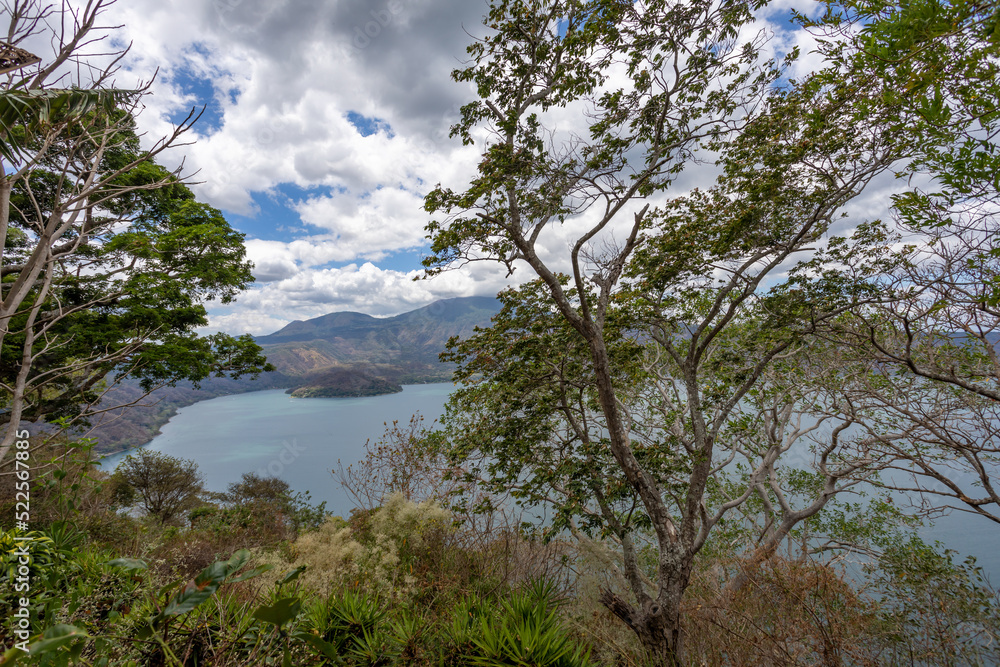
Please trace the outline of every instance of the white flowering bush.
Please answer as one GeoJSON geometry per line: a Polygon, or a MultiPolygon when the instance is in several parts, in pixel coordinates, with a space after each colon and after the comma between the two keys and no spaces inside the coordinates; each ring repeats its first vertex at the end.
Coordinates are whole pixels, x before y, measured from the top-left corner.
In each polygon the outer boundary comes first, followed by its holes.
{"type": "Polygon", "coordinates": [[[387,498],[381,507],[353,527],[337,516],[328,520],[317,530],[300,536],[285,554],[274,553],[261,555],[261,561],[277,566],[272,570],[275,580],[285,571],[302,566],[306,568],[299,579],[303,587],[327,593],[333,585],[357,586],[393,596],[404,595],[414,587],[421,569],[427,566],[429,552],[443,547],[453,528],[450,513],[435,501],[427,500],[419,503],[408,500],[401,494],[393,494],[387,498]]]}
{"type": "Polygon", "coordinates": [[[368,528],[369,536],[363,558],[363,571],[373,578],[378,587],[399,591],[409,590],[415,583],[414,571],[420,569],[432,549],[441,546],[451,529],[451,514],[434,500],[427,500],[417,503],[407,499],[401,494],[397,493],[388,497],[371,518],[368,528]]]}

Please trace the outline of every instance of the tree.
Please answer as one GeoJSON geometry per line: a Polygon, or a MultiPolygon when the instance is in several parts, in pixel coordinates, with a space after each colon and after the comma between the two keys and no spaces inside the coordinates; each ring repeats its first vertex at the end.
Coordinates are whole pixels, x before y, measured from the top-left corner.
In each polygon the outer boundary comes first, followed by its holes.
{"type": "Polygon", "coordinates": [[[213,374],[255,373],[267,368],[251,337],[197,336],[193,329],[207,325],[204,303],[215,298],[228,303],[253,280],[240,234],[231,229],[219,211],[197,202],[179,176],[155,164],[158,154],[176,144],[196,119],[194,112],[169,135],[144,150],[136,130],[135,115],[149,86],[123,91],[106,88],[124,52],[107,57],[89,51],[107,38],[97,22],[112,2],[92,0],[79,9],[67,3],[57,7],[30,0],[9,6],[8,41],[13,45],[53,29],[54,52],[34,65],[10,72],[0,96],[2,142],[0,190],[0,379],[5,394],[0,421],[8,426],[0,446],[0,462],[4,462],[21,420],[58,420],[73,426],[109,406],[95,407],[107,387],[128,377],[138,378],[146,391],[181,380],[199,381],[213,374]]]}
{"type": "Polygon", "coordinates": [[[296,534],[318,528],[328,517],[325,500],[318,505],[311,505],[311,496],[309,492],[293,492],[288,483],[276,477],[264,477],[251,472],[242,474],[240,481],[229,485],[226,493],[221,495],[221,499],[234,508],[248,511],[252,518],[282,529],[287,526],[296,534]]]}
{"type": "MultiPolygon", "coordinates": [[[[1000,42],[997,31],[998,10],[994,3],[945,3],[932,0],[902,4],[866,0],[841,4],[838,11],[808,25],[822,36],[845,35],[845,26],[851,26],[850,57],[859,67],[881,78],[893,77],[902,84],[885,92],[906,110],[914,150],[908,169],[915,185],[893,196],[893,224],[903,261],[877,278],[882,297],[862,303],[825,327],[824,336],[846,349],[845,362],[869,367],[869,373],[843,388],[845,399],[869,406],[869,431],[887,433],[906,429],[909,438],[882,441],[877,454],[893,474],[883,479],[887,486],[921,496],[925,511],[938,511],[950,507],[1000,521],[1000,496],[994,486],[1000,463],[996,428],[1000,399],[1000,364],[996,348],[1000,335],[1000,248],[995,210],[1000,198],[1000,158],[995,148],[1000,118],[1000,42]]],[[[832,55],[845,53],[842,38],[823,47],[832,55]]]]}
{"type": "Polygon", "coordinates": [[[276,477],[263,477],[255,473],[249,472],[243,474],[240,481],[230,484],[224,497],[227,502],[238,504],[252,504],[273,505],[277,507],[285,507],[289,505],[291,500],[291,490],[288,483],[276,477]]]}
{"type": "Polygon", "coordinates": [[[533,273],[539,280],[515,295],[495,329],[458,349],[471,388],[452,402],[453,456],[466,459],[477,455],[529,498],[552,503],[565,521],[581,517],[619,542],[631,601],[608,590],[601,600],[635,632],[657,662],[675,665],[683,655],[681,605],[696,558],[727,513],[755,497],[771,516],[757,557],[765,558],[792,530],[866,475],[870,458],[844,451],[855,417],[842,414],[826,433],[813,431],[816,468],[810,480],[777,465],[809,431],[801,417],[824,418],[815,397],[838,400],[820,384],[813,394],[797,389],[796,377],[808,367],[835,382],[815,334],[822,324],[875,297],[870,275],[898,263],[878,225],[860,225],[849,238],[830,234],[844,207],[872,181],[908,156],[908,111],[886,94],[898,81],[873,75],[849,59],[830,58],[825,69],[796,81],[785,80],[782,67],[761,57],[761,42],[746,35],[755,5],[744,3],[498,2],[485,23],[491,34],[469,47],[471,62],[453,78],[474,83],[480,98],[465,106],[455,132],[467,143],[484,142],[478,173],[463,192],[439,186],[426,197],[426,210],[447,216],[428,225],[433,255],[424,262],[431,274],[469,261],[493,261],[533,273]],[[709,190],[672,192],[683,166],[711,154],[722,175],[709,190]],[[741,490],[727,497],[719,487],[722,468],[743,457],[741,490]],[[560,224],[575,232],[568,255],[547,261],[542,249],[562,245],[552,228],[560,224]],[[573,134],[555,126],[555,110],[562,120],[574,113],[581,128],[573,134]],[[651,550],[656,563],[647,574],[639,556],[651,550]],[[649,545],[635,543],[646,530],[649,545]]]}
{"type": "Polygon", "coordinates": [[[420,502],[427,500],[443,502],[456,495],[458,484],[448,478],[447,461],[434,447],[435,425],[425,426],[421,415],[413,415],[407,425],[401,426],[396,420],[387,425],[382,437],[376,441],[368,440],[365,444],[365,456],[361,460],[345,467],[338,459],[338,467],[332,471],[342,488],[347,492],[356,508],[369,512],[375,512],[390,495],[401,494],[407,501],[420,502]]]}
{"type": "Polygon", "coordinates": [[[885,485],[919,499],[922,511],[939,512],[947,508],[973,512],[1000,524],[1000,493],[995,485],[1000,466],[997,425],[1000,414],[1000,361],[996,345],[1000,339],[1000,312],[991,304],[995,281],[1000,273],[996,222],[987,214],[970,220],[954,219],[948,225],[929,229],[908,228],[920,240],[904,251],[908,261],[880,277],[882,298],[864,303],[824,327],[823,336],[844,349],[842,365],[864,370],[839,387],[845,405],[866,406],[866,428],[872,434],[882,434],[872,452],[892,474],[882,479],[885,485]],[[906,438],[883,437],[905,431],[906,438]]]}
{"type": "MultiPolygon", "coordinates": [[[[138,497],[138,503],[145,512],[155,517],[163,524],[171,521],[184,511],[196,505],[204,491],[202,476],[193,460],[176,458],[153,450],[140,449],[125,458],[117,467],[114,477],[125,489],[131,489],[138,497]]],[[[127,497],[128,493],[118,493],[122,497],[127,497]]]]}

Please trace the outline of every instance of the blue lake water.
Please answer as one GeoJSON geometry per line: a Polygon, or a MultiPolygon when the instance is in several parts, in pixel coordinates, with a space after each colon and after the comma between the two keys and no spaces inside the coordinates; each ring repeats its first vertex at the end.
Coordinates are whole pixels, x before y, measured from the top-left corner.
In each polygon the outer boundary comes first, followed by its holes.
{"type": "MultiPolygon", "coordinates": [[[[247,472],[277,476],[289,483],[295,491],[310,491],[314,502],[326,501],[328,510],[346,517],[353,505],[333,475],[339,459],[345,466],[362,459],[367,439],[377,440],[394,420],[406,425],[414,413],[423,415],[427,424],[440,416],[453,386],[450,382],[420,385],[406,385],[402,393],[360,398],[293,398],[280,390],[262,391],[212,399],[181,408],[146,447],[177,457],[195,460],[205,477],[207,489],[221,492],[247,472]]],[[[111,471],[125,455],[113,455],[102,460],[102,469],[111,471]]]]}
{"type": "MultiPolygon", "coordinates": [[[[401,393],[374,397],[294,399],[279,389],[215,398],[180,409],[148,447],[176,457],[196,460],[210,490],[221,491],[248,471],[277,476],[288,482],[295,491],[310,491],[314,502],[326,501],[328,510],[347,517],[353,504],[332,473],[340,461],[345,467],[363,458],[365,441],[379,439],[393,419],[405,425],[416,412],[423,415],[427,424],[438,418],[453,387],[451,383],[407,385],[401,393]]],[[[963,556],[974,555],[994,584],[1000,587],[1000,526],[980,517],[953,512],[922,531],[924,539],[939,540],[963,556]]],[[[124,455],[114,455],[103,459],[102,468],[111,471],[124,455]]]]}

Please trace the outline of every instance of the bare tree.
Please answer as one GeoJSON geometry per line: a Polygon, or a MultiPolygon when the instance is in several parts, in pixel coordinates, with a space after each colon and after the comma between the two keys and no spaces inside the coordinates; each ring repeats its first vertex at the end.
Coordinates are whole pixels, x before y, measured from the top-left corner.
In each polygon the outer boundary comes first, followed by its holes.
{"type": "Polygon", "coordinates": [[[938,4],[913,12],[899,4],[874,1],[845,5],[834,21],[805,22],[828,45],[840,40],[854,48],[856,62],[882,78],[905,72],[907,92],[897,100],[913,141],[906,171],[911,179],[891,199],[893,221],[882,230],[886,243],[895,245],[896,262],[856,267],[870,272],[870,283],[877,288],[871,299],[861,300],[845,317],[827,322],[820,328],[843,352],[844,363],[866,370],[842,387],[844,400],[867,409],[871,433],[905,433],[907,437],[880,443],[877,458],[890,469],[883,482],[920,497],[922,510],[931,511],[947,506],[997,519],[997,411],[1000,400],[1000,246],[998,222],[1000,155],[995,149],[999,133],[1000,86],[996,74],[1000,56],[993,30],[996,8],[994,3],[938,4]]]}
{"type": "Polygon", "coordinates": [[[917,498],[922,511],[933,512],[949,508],[972,512],[1000,523],[1000,494],[996,488],[1000,466],[1000,323],[1000,310],[996,305],[996,290],[1000,280],[1000,231],[989,203],[980,201],[975,207],[951,212],[949,225],[908,227],[910,245],[901,253],[907,260],[880,278],[881,298],[861,304],[843,317],[830,322],[825,335],[844,348],[843,364],[864,370],[840,388],[847,403],[867,406],[866,428],[873,435],[905,431],[906,438],[877,438],[873,453],[890,472],[881,483],[917,498]]]}

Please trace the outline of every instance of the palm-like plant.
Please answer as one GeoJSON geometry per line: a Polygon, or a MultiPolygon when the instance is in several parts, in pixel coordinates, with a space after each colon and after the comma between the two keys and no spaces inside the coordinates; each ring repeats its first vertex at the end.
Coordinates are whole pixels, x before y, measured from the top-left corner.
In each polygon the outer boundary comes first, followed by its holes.
{"type": "MultiPolygon", "coordinates": [[[[97,88],[87,89],[77,87],[44,89],[30,86],[26,79],[0,92],[0,156],[12,163],[17,163],[24,148],[23,140],[38,133],[44,128],[82,118],[92,111],[99,109],[109,112],[119,105],[135,99],[140,91],[97,88]]],[[[41,58],[15,45],[0,42],[0,74],[10,73],[41,62],[41,58]]]]}
{"type": "Polygon", "coordinates": [[[20,162],[27,144],[31,138],[50,128],[68,124],[85,116],[94,111],[112,112],[117,106],[129,103],[139,96],[142,91],[136,90],[70,88],[66,89],[11,89],[0,91],[0,157],[13,164],[20,162]]]}

